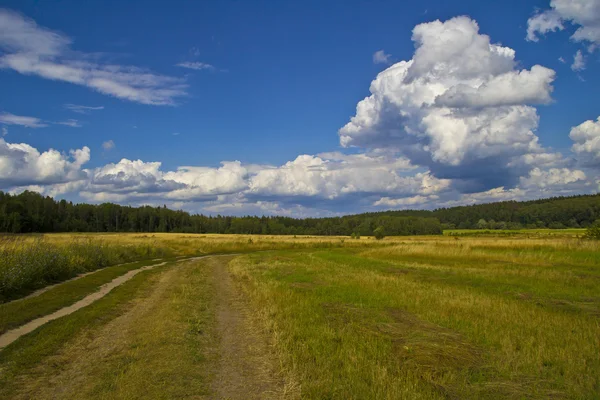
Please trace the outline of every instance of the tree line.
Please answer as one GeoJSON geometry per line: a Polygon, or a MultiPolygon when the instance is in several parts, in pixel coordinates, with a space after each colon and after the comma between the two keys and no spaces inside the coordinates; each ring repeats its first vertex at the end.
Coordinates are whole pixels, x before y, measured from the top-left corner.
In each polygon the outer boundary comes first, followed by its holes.
{"type": "Polygon", "coordinates": [[[193,215],[187,212],[171,210],[165,207],[133,207],[107,203],[98,205],[84,204],[76,204],[63,200],[58,201],[34,192],[26,191],[17,195],[0,192],[0,232],[18,233],[45,232],[156,232],[209,233],[295,235],[358,235],[371,236],[378,229],[380,234],[391,235],[433,235],[443,233],[439,219],[430,217],[398,216],[383,215],[367,217],[360,215],[330,218],[310,218],[300,219],[277,216],[246,216],[242,217],[193,215]]]}
{"type": "Polygon", "coordinates": [[[443,229],[503,229],[589,227],[600,217],[600,194],[565,197],[559,197],[523,202],[511,201],[438,209],[432,211],[418,210],[388,211],[327,218],[295,218],[276,216],[246,216],[242,217],[222,216],[208,216],[173,210],[163,207],[133,207],[107,203],[98,205],[76,204],[63,200],[58,201],[34,192],[27,191],[17,195],[0,192],[0,231],[14,233],[47,232],[166,232],[199,233],[267,234],[310,235],[357,235],[371,236],[378,227],[387,235],[430,235],[441,234],[443,229]]]}
{"type": "Polygon", "coordinates": [[[431,211],[410,210],[402,211],[391,211],[369,214],[371,215],[410,216],[431,217],[438,218],[445,229],[521,229],[548,228],[552,229],[575,228],[587,228],[600,218],[600,194],[563,197],[557,197],[528,201],[507,201],[448,208],[442,208],[431,211]]]}

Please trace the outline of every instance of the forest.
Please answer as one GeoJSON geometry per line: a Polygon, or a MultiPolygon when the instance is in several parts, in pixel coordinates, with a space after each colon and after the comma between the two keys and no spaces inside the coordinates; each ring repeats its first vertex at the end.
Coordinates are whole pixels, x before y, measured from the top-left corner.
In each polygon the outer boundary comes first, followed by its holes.
{"type": "Polygon", "coordinates": [[[145,206],[135,207],[106,203],[97,205],[87,204],[74,204],[65,200],[55,200],[30,191],[16,195],[0,192],[0,231],[9,233],[56,232],[164,232],[197,233],[265,234],[314,235],[370,235],[381,226],[386,235],[440,235],[444,229],[502,229],[587,227],[600,217],[600,194],[552,198],[523,202],[511,201],[438,209],[432,211],[418,210],[387,211],[326,218],[295,218],[276,216],[246,216],[242,217],[194,215],[184,211],[169,210],[166,206],[158,207],[145,206]]]}

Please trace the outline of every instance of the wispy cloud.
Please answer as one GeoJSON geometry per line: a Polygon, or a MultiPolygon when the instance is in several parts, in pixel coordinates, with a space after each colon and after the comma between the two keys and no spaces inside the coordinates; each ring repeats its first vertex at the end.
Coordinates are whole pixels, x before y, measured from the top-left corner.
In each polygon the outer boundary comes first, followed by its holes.
{"type": "Polygon", "coordinates": [[[64,104],[64,108],[65,108],[71,111],[81,114],[89,114],[91,111],[102,110],[104,109],[104,106],[88,106],[72,104],[64,104]]]}
{"type": "Polygon", "coordinates": [[[585,58],[582,53],[579,49],[575,54],[573,64],[571,65],[571,69],[576,72],[584,70],[586,66],[585,58]]]}
{"type": "Polygon", "coordinates": [[[0,123],[11,125],[18,125],[31,128],[39,128],[46,127],[49,126],[40,119],[35,117],[25,116],[20,116],[5,112],[1,112],[0,115],[0,123]]]}
{"type": "Polygon", "coordinates": [[[2,136],[7,136],[8,134],[8,129],[6,127],[2,127],[2,136]]]}
{"type": "Polygon", "coordinates": [[[216,71],[216,68],[212,65],[207,63],[199,62],[184,62],[176,64],[176,66],[194,70],[203,70],[216,71]]]}
{"type": "Polygon", "coordinates": [[[109,151],[115,148],[116,145],[115,144],[113,140],[109,140],[104,142],[103,142],[102,146],[105,151],[109,151]]]}
{"type": "Polygon", "coordinates": [[[177,136],[180,135],[180,132],[176,132],[172,133],[173,136],[177,136]]]}
{"type": "Polygon", "coordinates": [[[0,49],[4,52],[0,58],[0,69],[11,69],[25,75],[33,75],[52,80],[66,82],[87,87],[103,94],[138,103],[154,105],[176,105],[176,99],[187,94],[185,80],[181,78],[157,74],[138,67],[104,63],[92,54],[77,52],[71,49],[72,40],[68,36],[37,25],[35,21],[10,10],[0,8],[0,26],[2,30],[0,37],[0,49]]]}
{"type": "Polygon", "coordinates": [[[373,63],[378,64],[390,64],[390,61],[391,55],[384,52],[384,50],[378,50],[380,51],[376,51],[373,55],[373,63]]]}
{"type": "Polygon", "coordinates": [[[81,127],[83,126],[80,121],[79,121],[75,119],[69,119],[65,121],[54,122],[57,124],[72,127],[81,127]]]}

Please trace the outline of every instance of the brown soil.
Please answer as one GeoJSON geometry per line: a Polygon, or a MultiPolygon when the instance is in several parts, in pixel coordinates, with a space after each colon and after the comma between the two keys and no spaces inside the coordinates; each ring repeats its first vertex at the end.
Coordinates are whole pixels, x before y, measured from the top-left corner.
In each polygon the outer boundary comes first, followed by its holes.
{"type": "Polygon", "coordinates": [[[252,318],[250,307],[242,292],[236,286],[228,270],[226,263],[212,259],[216,288],[216,301],[217,331],[220,338],[219,353],[220,357],[213,383],[213,389],[217,399],[245,400],[258,399],[282,399],[291,397],[287,392],[285,382],[276,367],[277,363],[271,347],[265,334],[258,328],[258,324],[252,318]]]}

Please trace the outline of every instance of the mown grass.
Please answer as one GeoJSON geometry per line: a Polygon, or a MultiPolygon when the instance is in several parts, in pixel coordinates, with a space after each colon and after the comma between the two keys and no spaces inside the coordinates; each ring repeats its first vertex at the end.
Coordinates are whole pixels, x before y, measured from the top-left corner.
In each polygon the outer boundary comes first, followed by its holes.
{"type": "Polygon", "coordinates": [[[31,333],[20,338],[0,352],[0,398],[13,398],[20,387],[15,377],[29,374],[46,358],[58,352],[71,340],[78,334],[84,330],[94,330],[108,323],[129,309],[132,300],[149,295],[152,289],[163,270],[159,268],[142,272],[138,274],[126,283],[116,288],[106,296],[91,305],[80,310],[68,316],[50,322],[31,333]]]}
{"type": "Polygon", "coordinates": [[[102,285],[109,282],[131,270],[137,269],[145,265],[152,265],[160,262],[141,261],[139,262],[129,263],[105,268],[87,276],[58,285],[37,296],[2,304],[0,304],[0,334],[1,334],[11,329],[22,325],[34,319],[51,313],[64,307],[71,305],[96,290],[102,285]]]}
{"type": "Polygon", "coordinates": [[[211,368],[215,361],[214,349],[216,344],[214,305],[214,286],[211,273],[202,261],[193,261],[142,272],[94,304],[60,320],[54,321],[15,342],[0,353],[0,398],[66,398],[88,399],[106,398],[149,399],[200,398],[210,394],[211,368]],[[63,380],[73,376],[73,381],[63,380]]]}
{"type": "Polygon", "coordinates": [[[152,242],[141,244],[107,243],[99,240],[72,239],[66,242],[54,242],[47,240],[40,236],[20,236],[9,235],[0,237],[0,302],[21,297],[35,290],[50,284],[66,280],[79,274],[112,265],[128,262],[165,256],[169,253],[168,249],[152,242]]]}
{"type": "Polygon", "coordinates": [[[231,265],[231,270],[249,294],[264,324],[274,335],[283,365],[301,382],[303,398],[317,399],[514,398],[599,398],[600,391],[600,258],[595,244],[574,240],[550,239],[543,240],[473,239],[463,240],[408,240],[395,246],[375,249],[334,249],[326,251],[279,252],[275,255],[254,254],[236,258],[231,265]]]}

